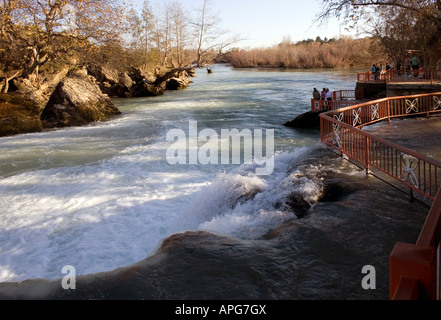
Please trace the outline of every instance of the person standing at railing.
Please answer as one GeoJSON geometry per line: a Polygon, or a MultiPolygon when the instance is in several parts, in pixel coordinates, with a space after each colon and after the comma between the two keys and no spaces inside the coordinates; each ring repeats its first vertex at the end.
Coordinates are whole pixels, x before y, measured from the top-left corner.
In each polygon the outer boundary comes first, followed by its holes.
{"type": "Polygon", "coordinates": [[[412,70],[414,71],[414,77],[417,77],[419,73],[418,71],[419,69],[420,61],[418,57],[417,56],[413,56],[415,57],[412,57],[410,61],[412,66],[412,70]]]}
{"type": "Polygon", "coordinates": [[[374,63],[371,69],[371,71],[374,77],[374,80],[377,80],[377,67],[374,63]]]}
{"type": "Polygon", "coordinates": [[[321,100],[326,100],[326,88],[323,88],[322,92],[321,93],[321,100]]]}
{"type": "Polygon", "coordinates": [[[378,78],[379,80],[383,80],[383,66],[381,63],[380,65],[377,69],[378,78]]]}
{"type": "Polygon", "coordinates": [[[332,92],[328,89],[330,88],[325,88],[325,95],[326,103],[325,101],[324,105],[328,110],[332,109],[332,92]]]}
{"type": "Polygon", "coordinates": [[[326,90],[326,98],[328,101],[332,100],[332,94],[329,89],[328,87],[326,90]]]}
{"type": "Polygon", "coordinates": [[[319,90],[318,92],[317,88],[314,88],[313,91],[313,99],[318,100],[320,100],[321,96],[319,90]]]}

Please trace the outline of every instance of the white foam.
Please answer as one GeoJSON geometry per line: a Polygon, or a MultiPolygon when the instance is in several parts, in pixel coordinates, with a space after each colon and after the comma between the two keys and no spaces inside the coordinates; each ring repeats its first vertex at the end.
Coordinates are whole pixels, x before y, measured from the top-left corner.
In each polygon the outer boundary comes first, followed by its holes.
{"type": "Polygon", "coordinates": [[[198,230],[206,230],[231,235],[242,238],[257,238],[279,223],[283,221],[294,217],[293,213],[281,210],[277,208],[296,187],[300,192],[311,198],[317,197],[320,191],[320,185],[307,179],[303,181],[287,172],[291,165],[298,157],[308,150],[307,148],[299,148],[291,152],[276,153],[275,158],[275,167],[274,174],[270,176],[258,176],[254,174],[254,165],[243,165],[239,168],[229,173],[218,174],[215,180],[208,186],[201,191],[197,199],[187,207],[183,213],[178,219],[171,230],[177,232],[191,229],[198,230]],[[296,180],[295,185],[292,180],[296,180]]]}
{"type": "Polygon", "coordinates": [[[27,172],[0,180],[0,192],[2,196],[0,227],[2,231],[0,237],[0,281],[15,281],[33,277],[57,278],[62,276],[61,270],[64,265],[75,265],[79,274],[99,272],[134,263],[148,256],[157,244],[167,233],[169,222],[173,220],[180,207],[189,201],[189,197],[206,183],[207,176],[196,171],[170,172],[151,171],[157,158],[150,159],[141,147],[130,147],[112,159],[82,167],[62,168],[27,172]]]}
{"type": "MultiPolygon", "coordinates": [[[[252,94],[254,89],[265,89],[269,85],[267,79],[254,79],[268,74],[238,72],[243,78],[221,70],[213,75],[219,79],[202,74],[198,80],[201,84],[192,86],[186,91],[153,98],[124,100],[123,115],[109,122],[92,124],[87,126],[5,138],[0,143],[0,281],[19,281],[31,278],[60,278],[63,265],[74,265],[78,275],[106,271],[138,262],[151,254],[161,240],[176,231],[191,230],[211,230],[245,238],[254,238],[291,215],[277,207],[293,186],[313,195],[317,187],[310,181],[286,174],[290,164],[307,148],[296,148],[312,137],[284,128],[281,124],[303,107],[294,108],[290,97],[286,102],[279,101],[280,94],[271,106],[269,96],[252,94]],[[169,165],[166,160],[166,132],[173,128],[188,128],[188,120],[195,120],[215,130],[238,128],[277,128],[276,139],[277,150],[291,150],[276,154],[274,172],[268,176],[254,175],[256,165],[233,166],[169,165]]],[[[287,82],[288,96],[305,86],[302,82],[287,82]]],[[[323,80],[323,75],[317,74],[317,79],[323,80]]],[[[296,75],[283,74],[288,78],[296,75]]]]}

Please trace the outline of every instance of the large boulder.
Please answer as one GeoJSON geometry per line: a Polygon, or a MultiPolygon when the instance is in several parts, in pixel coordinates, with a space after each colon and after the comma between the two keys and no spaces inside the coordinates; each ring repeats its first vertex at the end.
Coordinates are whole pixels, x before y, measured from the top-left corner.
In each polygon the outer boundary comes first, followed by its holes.
{"type": "Polygon", "coordinates": [[[323,111],[309,111],[305,113],[301,114],[294,119],[287,122],[284,125],[288,127],[297,128],[320,128],[320,113],[326,112],[326,110],[321,110],[323,111]]]}
{"type": "Polygon", "coordinates": [[[111,97],[131,97],[131,88],[134,84],[134,80],[126,72],[122,72],[110,67],[91,64],[86,66],[87,74],[93,76],[96,80],[98,85],[103,93],[111,97]]]}
{"type": "Polygon", "coordinates": [[[166,82],[166,89],[169,90],[181,90],[185,89],[189,86],[189,82],[182,78],[173,77],[173,78],[168,79],[166,82]]]}
{"type": "Polygon", "coordinates": [[[102,93],[98,85],[93,78],[84,74],[77,73],[67,75],[56,87],[41,115],[41,120],[44,128],[50,128],[74,126],[79,126],[98,121],[105,121],[121,113],[108,96],[102,93]]]}
{"type": "Polygon", "coordinates": [[[13,92],[15,93],[0,94],[0,136],[6,136],[24,133],[40,132],[42,128],[39,115],[40,115],[40,110],[38,102],[37,102],[27,95],[20,92],[13,92]]]}
{"type": "Polygon", "coordinates": [[[194,68],[182,68],[164,69],[158,68],[154,71],[141,71],[141,69],[134,67],[130,67],[124,72],[108,66],[102,66],[94,64],[87,65],[87,74],[95,78],[102,92],[111,97],[121,97],[125,98],[132,97],[144,97],[159,96],[164,94],[166,90],[181,90],[187,88],[191,82],[189,78],[196,76],[194,68]]]}

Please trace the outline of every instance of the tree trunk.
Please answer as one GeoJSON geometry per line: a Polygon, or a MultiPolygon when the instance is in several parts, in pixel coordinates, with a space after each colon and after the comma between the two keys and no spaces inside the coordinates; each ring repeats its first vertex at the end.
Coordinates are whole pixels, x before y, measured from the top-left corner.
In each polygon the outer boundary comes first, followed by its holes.
{"type": "Polygon", "coordinates": [[[20,72],[21,71],[17,71],[10,77],[5,76],[5,82],[3,86],[4,87],[0,87],[0,92],[5,93],[7,93],[9,89],[9,81],[10,81],[16,77],[20,72]]]}

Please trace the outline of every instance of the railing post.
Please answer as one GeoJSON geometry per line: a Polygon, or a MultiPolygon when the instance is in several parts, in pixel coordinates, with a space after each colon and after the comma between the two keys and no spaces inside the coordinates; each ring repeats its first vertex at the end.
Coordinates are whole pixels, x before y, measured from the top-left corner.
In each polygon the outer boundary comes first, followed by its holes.
{"type": "Polygon", "coordinates": [[[365,154],[365,167],[366,175],[369,175],[370,163],[370,150],[369,145],[370,139],[366,136],[364,136],[364,140],[365,154]]]}
{"type": "Polygon", "coordinates": [[[391,118],[390,113],[390,101],[388,100],[386,101],[387,107],[387,113],[388,123],[390,123],[390,116],[391,118]]]}
{"type": "Polygon", "coordinates": [[[390,256],[390,299],[398,299],[401,297],[409,296],[409,293],[398,291],[404,288],[400,284],[403,278],[415,279],[418,283],[418,299],[429,300],[437,300],[436,253],[436,248],[430,247],[425,247],[407,243],[397,242],[390,256]]]}
{"type": "Polygon", "coordinates": [[[320,118],[320,130],[321,142],[324,142],[324,120],[321,116],[320,118]]]}

